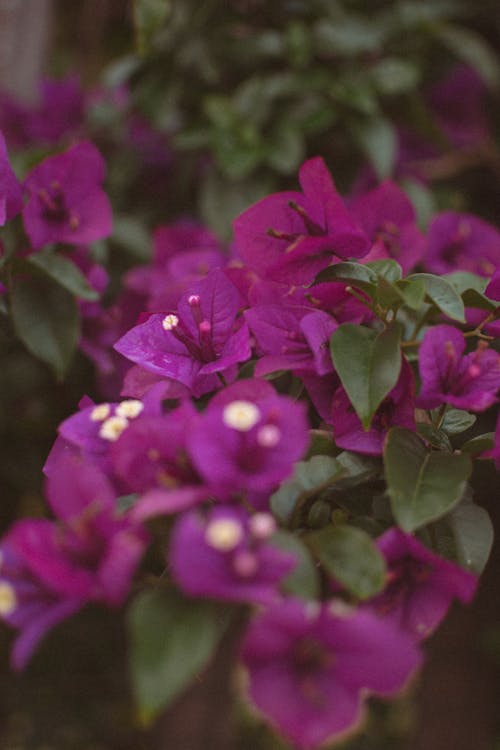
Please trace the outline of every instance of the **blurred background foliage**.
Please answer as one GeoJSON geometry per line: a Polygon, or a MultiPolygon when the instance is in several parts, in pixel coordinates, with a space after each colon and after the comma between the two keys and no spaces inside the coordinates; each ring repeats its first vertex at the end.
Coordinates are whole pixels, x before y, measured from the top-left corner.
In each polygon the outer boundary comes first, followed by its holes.
{"type": "MultiPolygon", "coordinates": [[[[107,189],[115,212],[114,236],[93,246],[94,257],[111,271],[109,305],[118,292],[123,271],[150,258],[150,232],[154,227],[188,215],[202,219],[224,239],[230,239],[231,220],[250,203],[272,191],[295,187],[298,166],[307,156],[323,155],[341,191],[347,193],[389,176],[398,179],[414,201],[423,226],[433,211],[445,208],[474,212],[497,224],[500,195],[500,15],[496,0],[473,3],[455,0],[169,0],[54,0],[50,20],[50,49],[39,75],[62,77],[76,72],[87,95],[77,130],[97,143],[108,165],[107,189]],[[459,90],[440,107],[438,84],[463,63],[475,72],[472,93],[459,90]],[[447,117],[462,122],[469,137],[461,137],[443,126],[447,117]]],[[[133,717],[123,669],[123,626],[114,616],[91,609],[52,634],[24,678],[0,678],[1,712],[0,746],[10,750],[121,750],[155,747],[282,750],[270,734],[246,714],[241,719],[244,730],[237,741],[228,734],[224,700],[230,699],[220,668],[194,689],[149,735],[140,731],[133,717]],[[217,697],[207,703],[207,688],[217,697]]],[[[499,728],[497,714],[500,683],[497,634],[496,551],[473,611],[456,615],[434,639],[417,710],[411,698],[376,707],[366,733],[345,746],[351,750],[491,750],[499,728]]],[[[2,526],[18,516],[44,514],[40,471],[60,421],[74,410],[83,393],[100,398],[91,363],[77,352],[64,379],[56,381],[49,367],[30,355],[4,317],[0,329],[0,437],[3,445],[0,471],[3,499],[2,526]]],[[[11,160],[20,178],[46,153],[63,149],[76,135],[63,132],[58,143],[10,145],[11,160]]],[[[497,476],[487,467],[478,482],[482,500],[500,526],[493,489],[500,490],[497,476]]],[[[2,629],[1,660],[7,664],[8,634],[2,629]]]]}

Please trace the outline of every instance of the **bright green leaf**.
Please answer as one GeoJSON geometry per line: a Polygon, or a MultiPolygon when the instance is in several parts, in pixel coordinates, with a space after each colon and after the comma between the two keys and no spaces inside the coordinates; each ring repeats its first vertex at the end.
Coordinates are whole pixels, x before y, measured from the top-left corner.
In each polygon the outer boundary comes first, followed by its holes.
{"type": "Polygon", "coordinates": [[[398,427],[390,429],[385,445],[384,456],[385,475],[393,513],[398,523],[405,531],[410,532],[441,517],[451,510],[463,496],[472,468],[470,457],[463,454],[453,454],[441,451],[430,452],[414,432],[398,427]]]}
{"type": "Polygon", "coordinates": [[[383,589],[386,581],[386,568],[384,560],[370,536],[364,531],[354,526],[343,525],[335,527],[331,526],[309,535],[308,539],[316,555],[324,566],[329,575],[346,587],[348,591],[360,599],[370,598],[383,589]]]}
{"type": "Polygon", "coordinates": [[[141,720],[146,724],[150,723],[158,713],[170,704],[206,666],[216,646],[221,630],[213,605],[201,601],[186,600],[174,591],[149,590],[141,593],[133,602],[128,614],[128,626],[130,641],[130,664],[133,688],[141,720]]]}
{"type": "Polygon", "coordinates": [[[331,355],[336,370],[353,406],[366,430],[368,430],[373,416],[382,401],[397,382],[401,368],[400,329],[397,325],[389,327],[381,332],[361,326],[347,323],[340,326],[333,333],[330,342],[331,355]]]}

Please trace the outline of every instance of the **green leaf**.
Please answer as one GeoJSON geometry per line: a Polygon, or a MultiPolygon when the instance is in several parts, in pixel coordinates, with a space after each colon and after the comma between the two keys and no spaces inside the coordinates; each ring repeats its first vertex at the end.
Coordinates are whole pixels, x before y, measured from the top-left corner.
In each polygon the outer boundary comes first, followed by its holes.
{"type": "Polygon", "coordinates": [[[340,326],[333,333],[330,342],[331,355],[336,370],[353,406],[366,430],[368,430],[374,414],[382,401],[397,382],[401,366],[400,337],[400,327],[396,325],[389,327],[380,333],[372,329],[348,323],[340,326]]]}
{"type": "Polygon", "coordinates": [[[133,258],[143,262],[150,260],[151,256],[151,245],[150,236],[145,225],[139,219],[121,215],[115,215],[114,218],[112,240],[128,252],[133,258]]]}
{"type": "Polygon", "coordinates": [[[171,0],[134,0],[133,9],[133,16],[137,39],[138,50],[142,54],[148,53],[154,37],[166,20],[171,10],[171,0]]]}
{"type": "Polygon", "coordinates": [[[451,435],[460,434],[474,425],[476,421],[476,416],[466,411],[450,407],[449,406],[445,413],[441,428],[446,434],[451,435]]]}
{"type": "Polygon", "coordinates": [[[465,306],[487,310],[489,312],[495,310],[497,305],[494,302],[487,298],[484,292],[488,283],[488,279],[481,277],[469,272],[461,271],[447,274],[445,278],[456,290],[461,296],[465,306]]]}
{"type": "Polygon", "coordinates": [[[460,296],[451,284],[443,278],[431,274],[423,273],[418,273],[407,276],[407,280],[421,280],[425,287],[426,294],[429,299],[439,310],[452,319],[461,322],[465,322],[464,311],[464,304],[460,296]]]}
{"type": "Polygon", "coordinates": [[[425,229],[433,216],[436,212],[435,198],[432,190],[416,180],[407,179],[402,181],[401,185],[411,201],[417,214],[417,221],[420,227],[425,229]]]}
{"type": "Polygon", "coordinates": [[[384,450],[384,463],[387,486],[393,512],[397,522],[405,531],[410,532],[445,515],[456,505],[463,496],[472,468],[470,457],[463,454],[453,454],[445,452],[431,452],[427,450],[419,437],[411,431],[395,426],[389,431],[384,450]]]}
{"type": "Polygon", "coordinates": [[[308,449],[307,458],[310,458],[314,455],[334,455],[336,451],[336,447],[333,441],[332,433],[328,431],[317,429],[312,429],[310,432],[310,441],[308,449]]]}
{"type": "Polygon", "coordinates": [[[213,605],[204,602],[184,599],[174,591],[148,590],[140,594],[133,602],[128,614],[128,627],[130,642],[130,666],[135,697],[142,722],[148,724],[181,693],[188,687],[191,682],[206,666],[216,646],[221,630],[213,605]]]}
{"type": "Polygon", "coordinates": [[[481,507],[473,503],[471,499],[466,498],[453,510],[448,519],[454,538],[456,555],[459,563],[477,575],[482,573],[488,560],[494,542],[494,529],[488,513],[481,507]]]}
{"type": "Polygon", "coordinates": [[[69,367],[80,337],[80,321],[76,301],[68,291],[45,277],[16,279],[10,295],[11,312],[15,331],[30,352],[50,366],[58,378],[62,378],[69,367]]]}
{"type": "Polygon", "coordinates": [[[418,85],[420,77],[420,72],[417,66],[413,63],[401,58],[393,58],[387,57],[382,59],[371,68],[370,73],[377,89],[384,95],[395,95],[405,93],[413,89],[418,85]]]}
{"type": "Polygon", "coordinates": [[[355,124],[353,130],[354,135],[358,143],[365,153],[372,165],[379,179],[384,179],[390,176],[393,172],[395,161],[397,145],[397,138],[395,129],[392,123],[388,120],[380,116],[377,116],[355,124]]]}
{"type": "Polygon", "coordinates": [[[450,441],[446,433],[431,424],[417,422],[416,426],[418,434],[424,438],[430,445],[441,450],[452,452],[453,449],[450,441]]]}
{"type": "Polygon", "coordinates": [[[281,486],[270,498],[270,506],[272,511],[280,520],[287,522],[291,519],[297,506],[310,496],[313,496],[332,484],[336,479],[344,474],[345,470],[342,465],[338,463],[336,459],[330,456],[316,455],[306,461],[296,462],[292,477],[284,482],[281,486]]]}
{"type": "Polygon", "coordinates": [[[360,17],[350,15],[331,21],[324,19],[317,22],[314,29],[316,47],[320,55],[353,56],[378,51],[383,39],[383,31],[374,25],[373,21],[360,17]]]}
{"type": "Polygon", "coordinates": [[[26,262],[31,266],[44,274],[66,289],[74,296],[87,300],[96,300],[99,296],[97,292],[89,285],[85,276],[73,262],[64,256],[57,253],[50,249],[44,249],[30,256],[26,262]]]}
{"type": "Polygon", "coordinates": [[[372,457],[358,454],[347,451],[342,451],[336,458],[337,462],[343,467],[345,473],[336,483],[336,487],[340,489],[345,489],[356,486],[373,478],[379,474],[380,469],[378,460],[372,457]]]}
{"type": "Polygon", "coordinates": [[[438,28],[436,33],[439,37],[458,58],[475,68],[486,84],[491,88],[498,88],[500,81],[500,62],[494,48],[490,46],[483,36],[470,29],[449,24],[438,28]]]}
{"type": "Polygon", "coordinates": [[[276,133],[273,134],[267,153],[266,160],[269,165],[278,172],[285,175],[293,173],[297,169],[304,157],[304,144],[303,137],[299,130],[295,127],[286,124],[280,126],[276,133]]]}
{"type": "Polygon", "coordinates": [[[479,454],[489,450],[493,449],[495,441],[495,433],[491,432],[476,436],[462,445],[460,451],[473,454],[479,454]]]}
{"type": "Polygon", "coordinates": [[[406,303],[406,299],[402,290],[395,284],[389,281],[384,276],[378,278],[377,295],[377,302],[385,309],[402,306],[401,305],[406,303]]]}
{"type": "Polygon", "coordinates": [[[297,563],[293,571],[287,576],[282,584],[282,588],[286,593],[306,599],[311,600],[316,600],[320,594],[320,585],[318,572],[309,552],[307,548],[295,534],[290,533],[280,530],[274,534],[271,540],[272,544],[285,551],[295,554],[297,558],[297,563]]]}
{"type": "Polygon", "coordinates": [[[375,296],[377,281],[377,277],[375,272],[371,270],[368,266],[353,262],[342,262],[328,267],[321,271],[316,277],[311,286],[324,282],[341,281],[346,283],[367,293],[371,296],[375,296]]]}
{"type": "Polygon", "coordinates": [[[366,265],[376,273],[377,277],[386,279],[388,281],[393,282],[401,280],[402,276],[402,269],[398,262],[391,258],[384,258],[367,263],[366,265]]]}
{"type": "Polygon", "coordinates": [[[353,595],[360,599],[366,599],[373,596],[383,589],[386,581],[386,566],[383,558],[370,536],[364,531],[354,526],[343,525],[335,527],[328,527],[309,535],[308,539],[315,553],[329,574],[344,586],[353,595]]]}
{"type": "Polygon", "coordinates": [[[251,204],[273,191],[273,187],[268,181],[260,179],[249,179],[239,182],[233,182],[220,176],[215,169],[211,168],[206,171],[200,185],[199,194],[199,205],[198,209],[203,219],[215,232],[219,237],[228,239],[231,235],[231,225],[234,218],[251,204]]]}
{"type": "Polygon", "coordinates": [[[411,280],[403,279],[397,283],[397,287],[403,296],[404,303],[413,310],[419,310],[425,298],[426,292],[425,285],[422,280],[415,279],[411,280]]]}

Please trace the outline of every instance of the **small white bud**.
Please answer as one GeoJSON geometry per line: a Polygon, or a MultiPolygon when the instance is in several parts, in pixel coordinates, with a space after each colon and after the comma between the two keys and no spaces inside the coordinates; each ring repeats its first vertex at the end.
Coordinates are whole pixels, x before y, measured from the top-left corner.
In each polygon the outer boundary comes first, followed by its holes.
{"type": "Polygon", "coordinates": [[[103,423],[99,432],[99,436],[103,439],[113,442],[117,440],[128,425],[128,420],[123,417],[117,416],[112,416],[103,423]]]}
{"type": "Polygon", "coordinates": [[[178,316],[174,314],[169,314],[163,319],[162,324],[163,328],[167,331],[169,331],[177,327],[179,320],[178,316]]]}

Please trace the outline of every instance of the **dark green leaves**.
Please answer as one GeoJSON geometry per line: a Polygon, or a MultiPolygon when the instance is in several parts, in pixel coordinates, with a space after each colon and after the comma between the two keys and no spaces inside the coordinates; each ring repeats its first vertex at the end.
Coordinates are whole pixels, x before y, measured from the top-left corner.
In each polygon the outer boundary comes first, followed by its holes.
{"type": "Polygon", "coordinates": [[[342,525],[335,527],[331,526],[309,535],[308,539],[316,555],[324,566],[327,572],[347,589],[351,593],[359,599],[369,598],[383,589],[385,582],[386,566],[382,556],[368,534],[355,526],[342,525]]]}
{"type": "Polygon", "coordinates": [[[397,141],[395,128],[390,121],[383,117],[376,116],[357,123],[354,128],[354,133],[357,141],[367,157],[370,161],[379,179],[383,179],[389,177],[393,170],[396,153],[397,141]]]}
{"type": "Polygon", "coordinates": [[[10,294],[12,319],[17,334],[31,353],[48,364],[59,378],[65,374],[73,356],[80,336],[79,317],[76,302],[70,293],[60,286],[42,278],[22,278],[15,282],[10,294]]]}
{"type": "Polygon", "coordinates": [[[400,339],[400,326],[392,326],[379,333],[372,329],[351,324],[343,324],[332,334],[330,346],[333,363],[344,387],[365,429],[369,429],[372,417],[382,401],[397,382],[401,366],[400,339]]]}
{"type": "Polygon", "coordinates": [[[27,263],[59,284],[75,296],[87,300],[94,300],[98,299],[98,293],[89,285],[85,276],[72,261],[60,254],[48,249],[44,249],[33,254],[27,259],[27,263]]]}
{"type": "Polygon", "coordinates": [[[130,663],[134,690],[141,720],[148,724],[157,713],[171,703],[189,684],[194,677],[205,668],[217,643],[221,628],[212,605],[204,602],[184,600],[177,593],[155,590],[144,592],[135,599],[129,612],[128,623],[131,642],[130,663]]]}
{"type": "Polygon", "coordinates": [[[313,284],[326,282],[341,281],[348,283],[372,295],[375,291],[377,281],[377,277],[376,273],[366,265],[352,262],[343,262],[329,266],[318,274],[313,284]]]}
{"type": "Polygon", "coordinates": [[[270,505],[273,512],[280,520],[287,522],[291,519],[297,506],[309,497],[319,493],[322,489],[327,487],[346,472],[343,466],[333,457],[322,455],[315,455],[307,461],[296,462],[293,475],[289,480],[285,481],[277,491],[270,497],[270,505]]]}
{"type": "Polygon", "coordinates": [[[481,574],[488,560],[494,540],[494,530],[488,514],[484,509],[474,503],[466,497],[452,512],[448,520],[454,537],[455,554],[458,562],[465,567],[469,569],[477,575],[481,574]]]}
{"type": "Polygon", "coordinates": [[[163,24],[169,15],[171,4],[170,0],[134,0],[133,10],[135,27],[137,36],[137,45],[140,53],[144,54],[148,52],[154,38],[156,34],[163,24]]]}
{"type": "Polygon", "coordinates": [[[292,571],[285,579],[281,587],[286,593],[306,599],[314,600],[318,598],[320,593],[318,572],[307,548],[296,535],[283,531],[278,531],[273,536],[271,542],[274,545],[287,552],[293,553],[297,557],[297,562],[295,567],[292,571]]]}
{"type": "Polygon", "coordinates": [[[429,452],[416,434],[406,429],[395,427],[389,431],[384,453],[385,475],[393,512],[397,523],[406,531],[410,532],[444,515],[456,505],[463,495],[472,469],[470,457],[463,454],[453,454],[445,452],[429,452]]]}

